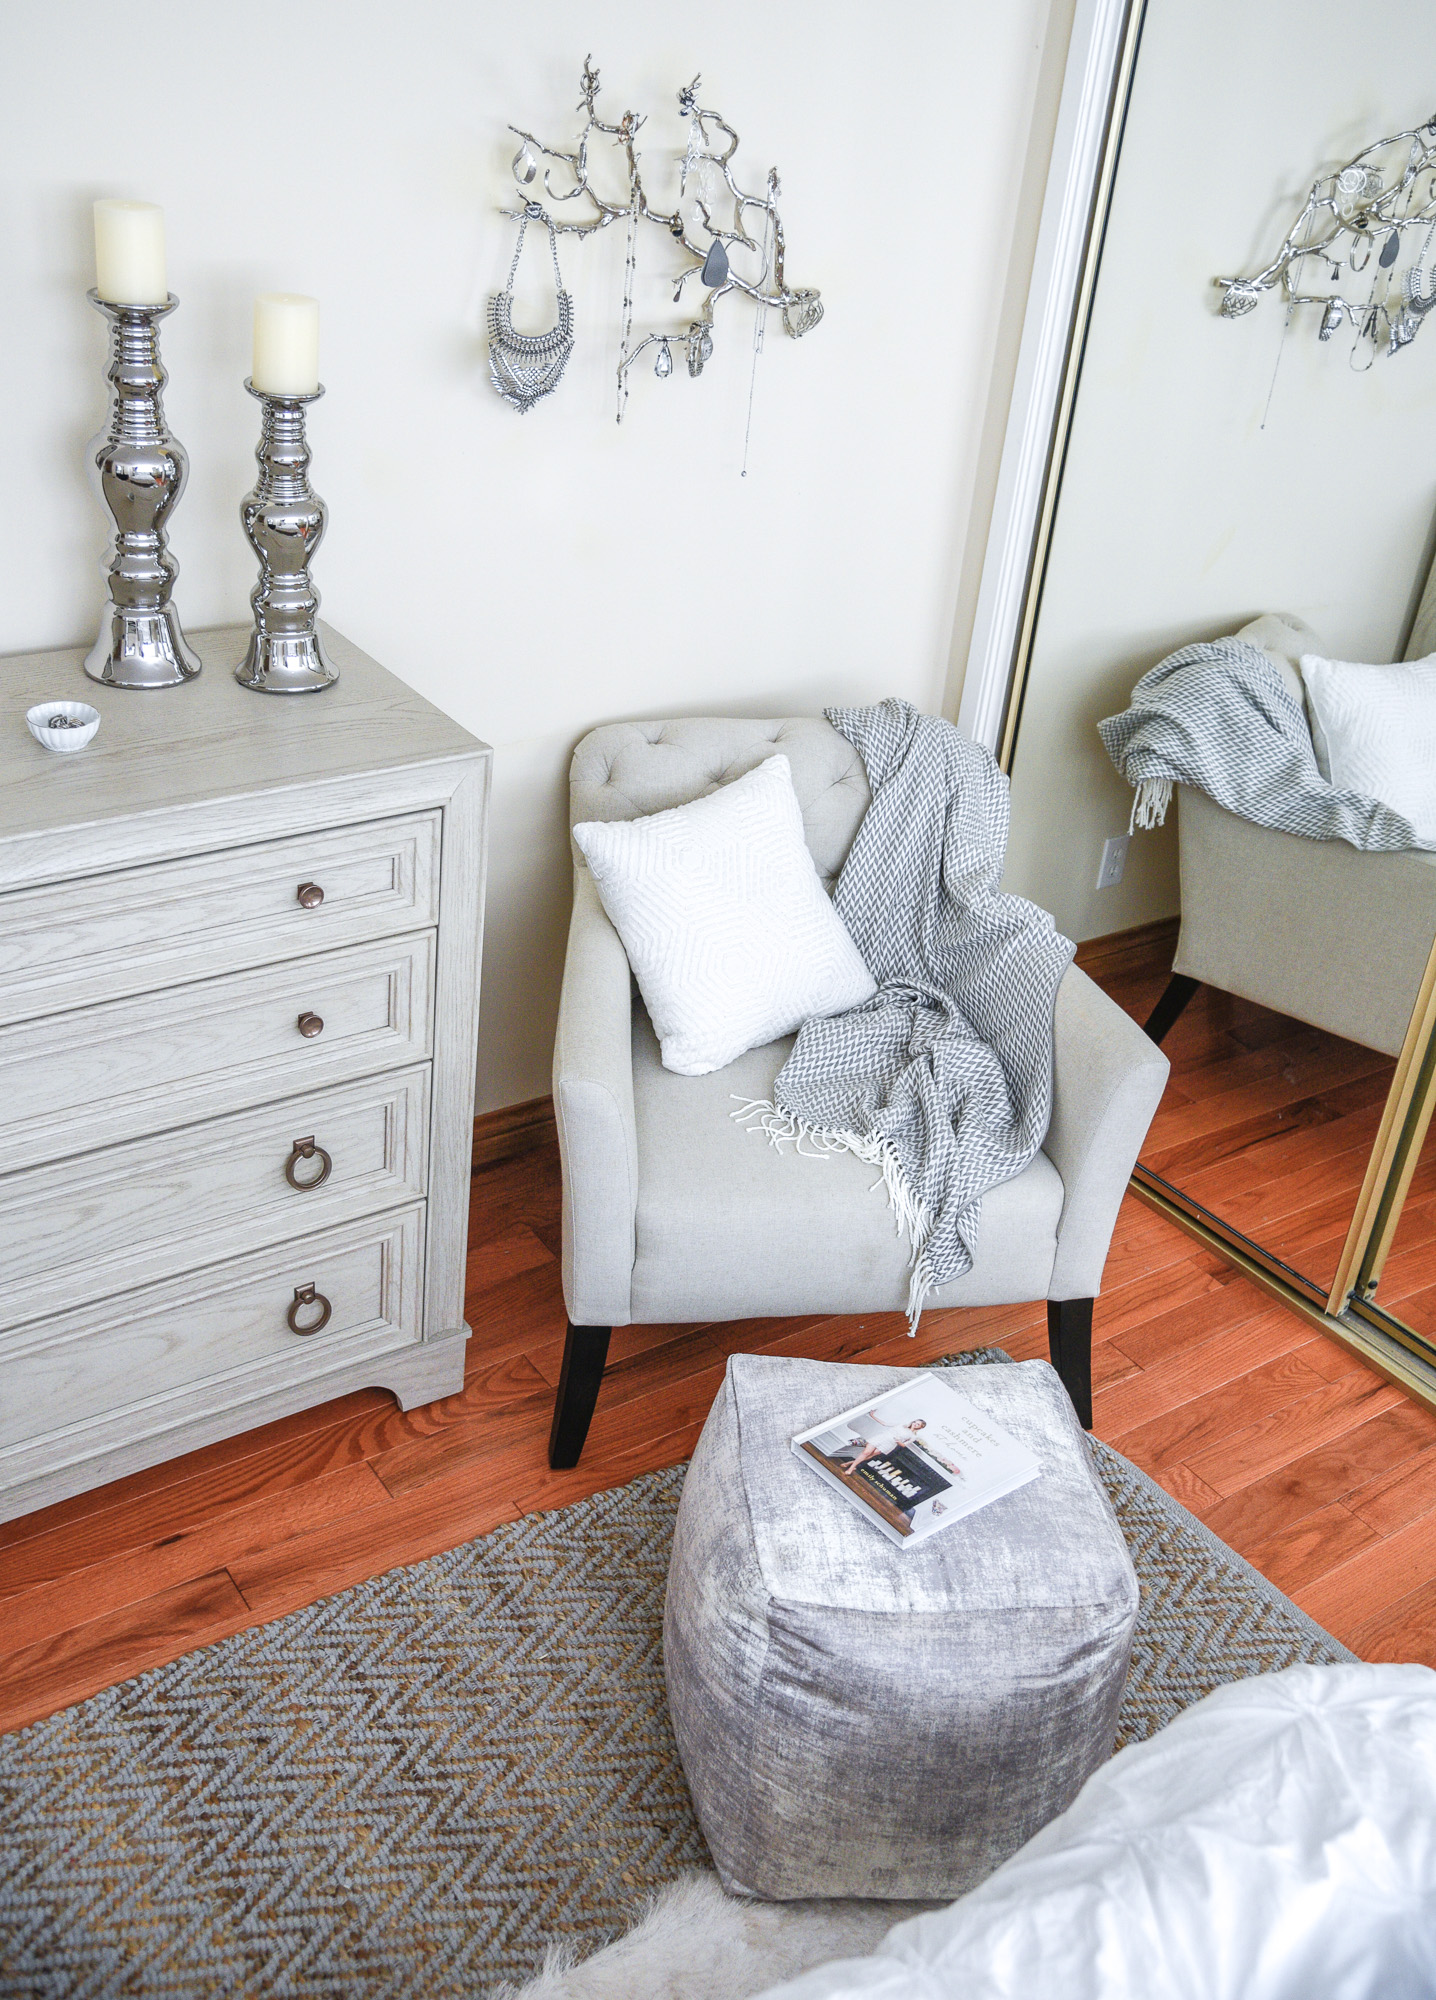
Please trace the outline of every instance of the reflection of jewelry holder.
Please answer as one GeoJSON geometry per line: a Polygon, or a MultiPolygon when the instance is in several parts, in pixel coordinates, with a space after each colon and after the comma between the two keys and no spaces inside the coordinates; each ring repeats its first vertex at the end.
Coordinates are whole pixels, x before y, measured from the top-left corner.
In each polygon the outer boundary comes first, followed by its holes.
{"type": "Polygon", "coordinates": [[[117,688],[148,689],[178,685],[198,675],[202,665],[187,645],[171,595],[178,565],[167,549],[166,522],[187,478],[188,455],[167,428],[161,397],[167,374],[160,360],[158,322],[179,303],[172,293],[162,305],[111,303],[91,290],[88,297],[111,323],[111,347],[108,377],[114,391],[109,426],[92,441],[86,453],[118,532],[107,571],[110,602],[95,643],[84,664],[90,678],[117,688]]]}
{"type": "Polygon", "coordinates": [[[1347,322],[1354,332],[1353,360],[1360,351],[1368,368],[1380,349],[1393,356],[1412,342],[1436,304],[1436,280],[1426,277],[1426,260],[1436,234],[1436,120],[1389,136],[1367,147],[1341,169],[1316,179],[1300,212],[1271,263],[1256,276],[1213,280],[1222,292],[1220,315],[1233,319],[1251,313],[1267,290],[1279,289],[1287,304],[1287,325],[1298,306],[1319,306],[1318,340],[1326,343],[1347,322]],[[1370,285],[1351,285],[1374,261],[1370,285]],[[1419,235],[1420,243],[1413,259],[1410,249],[1419,235]]]}
{"type": "Polygon", "coordinates": [[[255,623],[245,658],[234,676],[243,686],[263,693],[288,694],[322,690],[338,680],[338,671],[326,658],[315,626],[320,598],[307,568],[327,526],[327,508],[307,479],[310,458],[305,425],[305,406],[323,394],[322,385],[307,395],[269,394],[247,380],[245,386],[263,405],[262,433],[256,452],[261,475],[240,509],[244,532],[261,560],[260,579],[251,595],[255,623]]]}

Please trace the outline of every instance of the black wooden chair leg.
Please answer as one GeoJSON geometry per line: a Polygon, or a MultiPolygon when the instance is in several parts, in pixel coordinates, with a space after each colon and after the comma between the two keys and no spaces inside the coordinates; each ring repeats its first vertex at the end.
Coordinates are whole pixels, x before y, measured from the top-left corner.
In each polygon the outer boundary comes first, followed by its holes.
{"type": "Polygon", "coordinates": [[[1048,1300],[1047,1306],[1050,1358],[1070,1397],[1083,1428],[1090,1430],[1092,1425],[1091,1360],[1092,1297],[1060,1301],[1048,1300]]]}
{"type": "Polygon", "coordinates": [[[601,1384],[611,1333],[608,1327],[580,1327],[569,1323],[548,1448],[549,1465],[555,1469],[570,1469],[577,1464],[583,1448],[601,1384]]]}
{"type": "Polygon", "coordinates": [[[1144,1026],[1144,1031],[1155,1043],[1160,1044],[1195,993],[1200,982],[1186,975],[1174,973],[1144,1026]]]}

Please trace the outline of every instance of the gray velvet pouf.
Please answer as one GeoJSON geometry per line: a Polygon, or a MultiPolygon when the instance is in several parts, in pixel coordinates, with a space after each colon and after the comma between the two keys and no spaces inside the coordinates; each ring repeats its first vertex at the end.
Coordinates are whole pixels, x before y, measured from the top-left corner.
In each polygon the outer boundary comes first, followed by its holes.
{"type": "Polygon", "coordinates": [[[917,1546],[896,1548],[791,1454],[791,1435],[897,1385],[915,1371],[735,1355],[696,1449],[678,1512],[663,1628],[668,1691],[677,1743],[701,1827],[726,1890],[766,1898],[951,1898],[982,1879],[1068,1804],[1091,1772],[1110,1755],[1134,1632],[1139,1594],[1131,1558],[1057,1374],[1041,1361],[969,1371],[961,1389],[1040,1458],[1043,1476],[917,1546]]]}

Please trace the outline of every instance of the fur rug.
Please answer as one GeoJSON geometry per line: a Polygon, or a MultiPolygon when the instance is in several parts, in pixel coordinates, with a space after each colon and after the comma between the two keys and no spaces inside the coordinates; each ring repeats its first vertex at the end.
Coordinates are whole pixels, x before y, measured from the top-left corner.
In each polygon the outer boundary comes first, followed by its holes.
{"type": "Polygon", "coordinates": [[[727,1897],[712,1874],[691,1873],[659,1892],[633,1930],[575,1966],[576,1945],[568,1942],[551,1948],[542,1973],[533,1982],[501,1988],[493,2000],[745,2000],[828,1960],[870,1954],[896,1923],[942,1904],[852,1900],[769,1904],[727,1897]]]}

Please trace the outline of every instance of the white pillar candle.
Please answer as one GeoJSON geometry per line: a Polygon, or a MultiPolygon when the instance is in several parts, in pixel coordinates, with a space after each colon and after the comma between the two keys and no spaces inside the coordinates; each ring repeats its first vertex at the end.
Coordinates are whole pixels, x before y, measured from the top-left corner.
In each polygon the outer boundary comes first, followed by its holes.
{"type": "Polygon", "coordinates": [[[310,395],[318,390],[319,301],[302,295],[266,294],[257,296],[255,303],[252,379],[254,389],[273,395],[310,395]]]}
{"type": "Polygon", "coordinates": [[[118,304],[164,304],[168,298],[163,210],[154,204],[116,199],[98,199],[94,204],[96,259],[96,289],[101,300],[118,304]]]}

